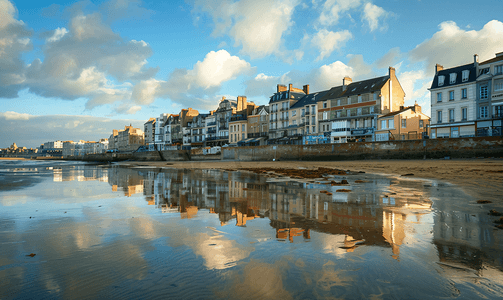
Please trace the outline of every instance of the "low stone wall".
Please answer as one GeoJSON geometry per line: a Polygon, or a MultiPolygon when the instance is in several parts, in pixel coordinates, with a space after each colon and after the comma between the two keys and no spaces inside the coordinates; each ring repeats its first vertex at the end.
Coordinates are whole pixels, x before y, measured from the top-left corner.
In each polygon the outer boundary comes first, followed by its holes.
{"type": "Polygon", "coordinates": [[[188,150],[165,150],[163,151],[159,151],[161,152],[162,160],[169,161],[189,161],[190,159],[190,151],[188,150]]]}
{"type": "Polygon", "coordinates": [[[355,143],[308,145],[275,145],[248,147],[242,147],[222,148],[222,159],[248,161],[287,160],[352,160],[375,159],[408,159],[441,158],[447,157],[456,158],[489,157],[503,157],[503,139],[499,137],[478,137],[474,138],[440,139],[420,140],[393,141],[362,143],[355,143]]]}
{"type": "Polygon", "coordinates": [[[160,153],[157,151],[148,151],[146,152],[135,152],[134,151],[132,160],[133,159],[137,161],[161,161],[162,159],[160,153]]]}

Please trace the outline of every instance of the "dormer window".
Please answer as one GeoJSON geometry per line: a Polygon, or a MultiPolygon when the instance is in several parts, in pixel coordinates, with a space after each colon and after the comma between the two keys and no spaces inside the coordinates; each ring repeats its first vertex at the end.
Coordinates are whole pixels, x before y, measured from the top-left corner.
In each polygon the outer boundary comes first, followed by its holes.
{"type": "Polygon", "coordinates": [[[456,81],[457,74],[455,73],[450,73],[450,84],[454,84],[456,81]]]}
{"type": "Polygon", "coordinates": [[[438,85],[440,86],[444,85],[444,82],[445,76],[438,76],[438,85]]]}
{"type": "Polygon", "coordinates": [[[462,75],[462,81],[464,82],[468,81],[469,77],[469,72],[471,71],[467,70],[463,70],[462,75]]]}
{"type": "Polygon", "coordinates": [[[481,75],[489,73],[489,68],[483,68],[485,69],[481,69],[479,75],[481,75]]]}

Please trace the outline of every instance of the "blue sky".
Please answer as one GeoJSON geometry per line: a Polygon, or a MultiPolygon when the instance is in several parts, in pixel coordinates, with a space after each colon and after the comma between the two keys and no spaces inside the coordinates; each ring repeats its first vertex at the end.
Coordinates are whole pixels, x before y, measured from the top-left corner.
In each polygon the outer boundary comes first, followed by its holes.
{"type": "Polygon", "coordinates": [[[309,84],[312,92],[340,85],[344,76],[359,80],[387,74],[387,66],[393,66],[406,93],[406,106],[417,101],[429,114],[429,87],[436,62],[448,67],[472,62],[474,53],[480,54],[480,61],[492,58],[496,52],[503,52],[503,9],[500,1],[407,1],[315,0],[165,1],[122,0],[69,2],[59,1],[0,1],[0,149],[14,143],[32,148],[48,140],[96,140],[110,135],[112,129],[131,124],[141,126],[145,121],[162,113],[178,113],[181,108],[190,107],[206,112],[216,107],[221,97],[234,98],[242,94],[257,104],[265,104],[278,83],[298,86],[309,84]]]}

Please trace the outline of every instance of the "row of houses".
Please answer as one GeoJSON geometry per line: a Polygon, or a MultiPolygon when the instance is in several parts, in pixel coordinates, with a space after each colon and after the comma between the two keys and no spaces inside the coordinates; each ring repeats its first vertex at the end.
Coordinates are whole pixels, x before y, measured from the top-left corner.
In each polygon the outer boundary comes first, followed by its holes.
{"type": "Polygon", "coordinates": [[[348,77],[344,77],[341,85],[322,91],[310,92],[308,84],[300,88],[278,84],[275,93],[270,96],[268,105],[257,106],[252,102],[248,102],[246,96],[240,96],[235,100],[222,97],[216,110],[200,113],[192,108],[184,109],[178,114],[163,113],[157,118],[151,118],[144,124],[145,142],[149,150],[163,150],[198,147],[259,145],[274,144],[300,144],[337,143],[356,141],[368,141],[421,138],[428,133],[429,117],[423,113],[419,105],[404,107],[405,94],[395,73],[395,69],[390,67],[387,75],[354,82],[348,77]]]}

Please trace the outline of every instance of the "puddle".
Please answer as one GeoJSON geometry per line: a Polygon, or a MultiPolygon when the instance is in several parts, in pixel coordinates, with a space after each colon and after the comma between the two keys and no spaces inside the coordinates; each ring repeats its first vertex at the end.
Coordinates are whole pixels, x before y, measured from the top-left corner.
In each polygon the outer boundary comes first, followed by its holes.
{"type": "Polygon", "coordinates": [[[316,179],[312,182],[281,177],[273,178],[247,171],[191,170],[84,165],[50,165],[46,162],[42,166],[12,164],[0,166],[4,189],[0,185],[0,298],[27,298],[38,297],[65,298],[72,292],[90,298],[156,298],[278,298],[282,299],[351,298],[397,298],[418,299],[499,297],[503,295],[502,230],[495,229],[488,205],[473,205],[476,201],[454,186],[435,181],[427,181],[398,176],[391,178],[362,173],[347,175],[330,175],[329,180],[316,179]],[[332,184],[348,180],[346,185],[332,184]],[[29,179],[36,171],[38,178],[29,179]]]}

